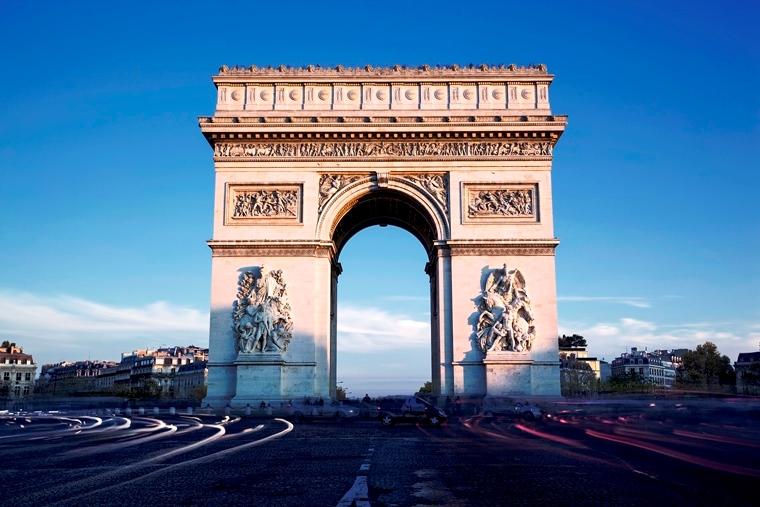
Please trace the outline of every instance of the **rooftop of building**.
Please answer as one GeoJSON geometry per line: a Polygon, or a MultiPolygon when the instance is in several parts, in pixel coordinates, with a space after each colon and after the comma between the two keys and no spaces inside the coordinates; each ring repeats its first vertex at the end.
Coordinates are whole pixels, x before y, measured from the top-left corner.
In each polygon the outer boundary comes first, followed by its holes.
{"type": "Polygon", "coordinates": [[[207,368],[207,360],[201,360],[197,361],[183,365],[180,365],[177,371],[180,372],[186,372],[193,371],[202,370],[207,368]]]}
{"type": "Polygon", "coordinates": [[[388,78],[473,77],[503,76],[512,74],[516,76],[550,76],[546,64],[517,65],[513,64],[487,64],[483,63],[462,65],[457,64],[443,65],[429,65],[409,66],[403,65],[381,66],[366,65],[362,66],[346,66],[342,65],[330,66],[315,65],[297,66],[280,65],[276,66],[258,66],[222,65],[219,69],[217,77],[233,77],[242,76],[246,77],[281,78],[285,77],[316,78],[326,77],[343,79],[355,77],[366,78],[388,78]]]}
{"type": "Polygon", "coordinates": [[[11,360],[28,361],[33,363],[33,359],[32,355],[24,353],[22,347],[17,345],[15,342],[10,342],[6,340],[0,346],[0,362],[5,362],[6,359],[11,360]]]}
{"type": "Polygon", "coordinates": [[[746,353],[739,353],[736,363],[738,364],[741,363],[745,363],[760,362],[760,351],[756,352],[746,353]]]}

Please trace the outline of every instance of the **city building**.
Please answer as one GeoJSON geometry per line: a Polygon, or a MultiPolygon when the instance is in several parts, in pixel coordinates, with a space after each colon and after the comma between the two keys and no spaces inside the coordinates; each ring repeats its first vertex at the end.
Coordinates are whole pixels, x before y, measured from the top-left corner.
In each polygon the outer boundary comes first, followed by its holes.
{"type": "Polygon", "coordinates": [[[114,361],[87,360],[72,362],[64,361],[59,363],[43,365],[38,385],[40,391],[46,394],[59,395],[91,394],[98,391],[97,379],[103,370],[117,365],[114,361]]]}
{"type": "Polygon", "coordinates": [[[586,339],[576,334],[569,336],[562,335],[558,340],[559,350],[561,387],[563,395],[586,394],[597,390],[598,382],[607,380],[609,376],[609,363],[588,354],[586,339]]]}
{"type": "Polygon", "coordinates": [[[611,364],[603,359],[600,363],[600,381],[604,382],[608,381],[612,375],[611,364]]]}
{"type": "Polygon", "coordinates": [[[661,349],[656,350],[650,353],[651,355],[659,357],[661,360],[671,362],[675,368],[677,370],[681,368],[683,364],[683,358],[685,353],[690,350],[685,348],[681,348],[679,349],[673,349],[669,350],[661,349]]]}
{"type": "Polygon", "coordinates": [[[644,351],[639,351],[636,347],[632,347],[630,353],[624,353],[620,356],[612,361],[612,376],[616,377],[634,374],[636,376],[655,385],[667,388],[671,388],[675,381],[676,373],[676,369],[671,361],[664,360],[658,355],[644,351]]]}
{"type": "Polygon", "coordinates": [[[205,396],[208,373],[207,360],[199,360],[179,367],[174,382],[174,397],[178,399],[201,399],[205,396]]]}
{"type": "Polygon", "coordinates": [[[132,391],[163,397],[174,398],[174,381],[178,370],[181,366],[193,363],[197,355],[202,358],[204,356],[194,347],[172,347],[170,348],[160,348],[152,353],[137,359],[131,373],[130,382],[132,391]]]}
{"type": "Polygon", "coordinates": [[[563,335],[558,338],[559,354],[561,365],[570,361],[574,358],[577,362],[587,364],[593,372],[596,379],[603,381],[609,378],[609,363],[588,354],[586,339],[582,336],[574,334],[570,336],[563,335]]]}
{"type": "Polygon", "coordinates": [[[37,367],[31,355],[24,353],[22,347],[16,345],[16,343],[5,341],[0,346],[0,398],[12,398],[17,399],[29,396],[33,391],[36,372],[37,367]]]}
{"type": "Polygon", "coordinates": [[[734,366],[736,374],[736,385],[737,393],[742,394],[751,394],[755,395],[760,394],[760,352],[752,352],[750,353],[740,353],[734,366]]]}
{"type": "Polygon", "coordinates": [[[108,395],[127,396],[132,395],[171,398],[193,398],[190,394],[199,385],[205,384],[208,358],[208,349],[190,345],[186,347],[161,347],[157,349],[144,348],[122,353],[120,362],[106,361],[90,361],[62,362],[43,366],[38,386],[40,391],[50,395],[108,395]],[[176,383],[180,377],[182,395],[175,395],[176,383]],[[189,367],[195,363],[203,364],[196,369],[189,367]],[[187,370],[179,375],[183,366],[187,370]]]}

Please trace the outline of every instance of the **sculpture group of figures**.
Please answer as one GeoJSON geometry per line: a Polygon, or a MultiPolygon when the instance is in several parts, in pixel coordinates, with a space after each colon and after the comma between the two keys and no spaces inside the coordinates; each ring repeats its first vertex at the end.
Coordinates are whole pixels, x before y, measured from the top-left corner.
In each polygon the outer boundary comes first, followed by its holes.
{"type": "Polygon", "coordinates": [[[524,190],[496,190],[478,191],[471,195],[468,208],[468,212],[470,216],[492,215],[513,216],[529,216],[533,215],[533,194],[531,190],[524,190]]]}
{"type": "Polygon", "coordinates": [[[297,191],[293,190],[257,190],[255,191],[235,193],[234,200],[234,212],[233,217],[237,218],[258,217],[268,217],[285,216],[292,217],[297,216],[297,210],[298,200],[297,191]]]}
{"type": "Polygon", "coordinates": [[[525,288],[525,279],[518,269],[509,270],[505,264],[502,268],[492,271],[486,279],[482,293],[478,300],[478,307],[479,315],[476,326],[476,342],[482,352],[499,351],[525,352],[530,350],[535,336],[535,328],[530,301],[525,288]]]}
{"type": "Polygon", "coordinates": [[[249,270],[241,275],[237,298],[233,308],[233,328],[235,333],[237,348],[241,353],[270,352],[285,352],[292,337],[292,326],[291,309],[288,299],[282,270],[274,270],[265,274],[263,265],[257,274],[249,270]]]}

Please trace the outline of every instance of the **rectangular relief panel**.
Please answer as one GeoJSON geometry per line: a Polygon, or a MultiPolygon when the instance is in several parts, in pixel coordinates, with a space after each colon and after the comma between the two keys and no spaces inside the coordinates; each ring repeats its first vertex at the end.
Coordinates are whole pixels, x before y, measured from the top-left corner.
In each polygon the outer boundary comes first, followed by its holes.
{"type": "Polygon", "coordinates": [[[462,222],[466,224],[485,223],[539,223],[538,194],[538,183],[462,183],[462,222]]]}
{"type": "Polygon", "coordinates": [[[225,225],[302,225],[302,207],[303,183],[247,184],[227,183],[226,188],[225,213],[225,225]]]}

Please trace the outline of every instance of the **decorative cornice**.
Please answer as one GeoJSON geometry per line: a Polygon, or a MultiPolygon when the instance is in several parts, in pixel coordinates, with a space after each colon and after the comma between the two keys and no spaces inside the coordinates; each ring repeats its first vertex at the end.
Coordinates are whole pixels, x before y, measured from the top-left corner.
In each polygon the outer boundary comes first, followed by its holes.
{"type": "Polygon", "coordinates": [[[282,257],[310,257],[331,258],[334,254],[334,244],[330,242],[303,240],[210,240],[206,242],[211,249],[213,257],[254,257],[259,256],[282,257]]]}
{"type": "MultiPolygon", "coordinates": [[[[248,257],[265,256],[334,258],[335,246],[332,241],[306,240],[210,240],[206,242],[211,249],[213,257],[248,257]]],[[[437,251],[439,256],[497,256],[501,255],[526,256],[553,256],[560,241],[553,239],[530,239],[518,240],[483,239],[479,240],[449,240],[435,241],[433,247],[437,251]]]]}
{"type": "Polygon", "coordinates": [[[478,78],[510,75],[521,76],[549,76],[546,64],[535,64],[520,66],[513,64],[506,65],[502,64],[454,65],[421,65],[416,67],[400,65],[374,67],[369,65],[355,67],[339,65],[332,67],[323,67],[319,65],[295,66],[280,65],[276,67],[240,66],[232,66],[222,65],[219,69],[218,76],[246,76],[270,78],[287,77],[301,77],[308,78],[321,77],[342,78],[359,77],[368,79],[377,78],[410,77],[422,78],[443,77],[474,77],[478,78]]]}
{"type": "Polygon", "coordinates": [[[320,126],[338,126],[342,129],[356,125],[364,127],[370,125],[396,127],[409,125],[442,126],[449,128],[453,125],[469,125],[525,128],[548,127],[552,130],[563,130],[567,123],[567,115],[484,115],[480,114],[450,115],[432,115],[422,114],[418,111],[405,112],[399,111],[397,115],[336,115],[334,111],[320,115],[296,115],[274,111],[270,114],[249,116],[225,115],[199,117],[199,124],[204,130],[217,125],[228,127],[242,128],[254,126],[258,128],[302,128],[307,127],[311,129],[320,126]]]}
{"type": "Polygon", "coordinates": [[[514,240],[487,239],[479,240],[452,240],[436,242],[435,247],[445,256],[553,256],[560,241],[553,239],[536,239],[514,240]]]}

